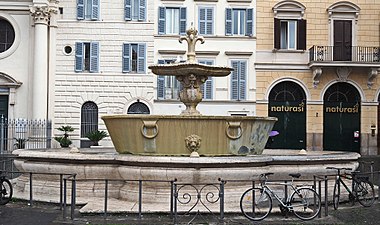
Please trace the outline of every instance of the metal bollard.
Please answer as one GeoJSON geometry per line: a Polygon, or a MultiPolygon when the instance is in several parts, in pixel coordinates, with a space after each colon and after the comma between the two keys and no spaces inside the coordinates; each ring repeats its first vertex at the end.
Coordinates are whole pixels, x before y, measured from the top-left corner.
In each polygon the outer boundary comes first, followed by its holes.
{"type": "Polygon", "coordinates": [[[60,210],[62,210],[63,195],[63,174],[60,174],[60,210]]]}
{"type": "Polygon", "coordinates": [[[220,200],[220,221],[221,223],[224,219],[224,186],[225,182],[222,180],[220,180],[220,190],[219,194],[220,200]]]}
{"type": "Polygon", "coordinates": [[[138,217],[141,221],[142,215],[142,180],[139,180],[139,213],[138,217]]]}
{"type": "Polygon", "coordinates": [[[325,177],[325,215],[327,218],[328,214],[328,179],[326,175],[325,177]]]}
{"type": "Polygon", "coordinates": [[[173,203],[174,199],[174,181],[170,181],[171,188],[170,199],[170,215],[173,219],[174,214],[173,211],[173,207],[174,201],[173,203]]]}
{"type": "Polygon", "coordinates": [[[30,192],[29,205],[32,206],[33,204],[33,186],[32,177],[32,173],[30,173],[29,176],[30,182],[30,186],[29,190],[30,192]]]}
{"type": "Polygon", "coordinates": [[[105,192],[104,207],[104,218],[108,217],[107,216],[107,212],[108,200],[108,181],[106,178],[105,183],[105,192]]]}
{"type": "Polygon", "coordinates": [[[67,201],[67,181],[65,177],[63,181],[64,185],[64,190],[63,195],[64,193],[63,200],[63,219],[66,219],[66,215],[67,211],[66,213],[67,201]]]}
{"type": "Polygon", "coordinates": [[[75,177],[74,175],[72,182],[72,186],[71,201],[71,220],[75,219],[74,218],[74,215],[76,203],[76,182],[75,177]]]}

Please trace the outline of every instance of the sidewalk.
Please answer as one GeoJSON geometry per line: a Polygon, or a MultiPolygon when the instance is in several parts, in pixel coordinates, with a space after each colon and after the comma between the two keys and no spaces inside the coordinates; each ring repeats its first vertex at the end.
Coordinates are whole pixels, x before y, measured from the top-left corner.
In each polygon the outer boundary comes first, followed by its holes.
{"type": "MultiPolygon", "coordinates": [[[[4,206],[0,206],[0,225],[57,225],[61,224],[84,225],[101,225],[105,224],[110,225],[134,225],[173,224],[173,219],[168,214],[143,214],[140,221],[137,214],[128,214],[108,215],[105,220],[102,214],[83,215],[76,213],[74,220],[70,220],[69,208],[68,211],[68,218],[64,219],[58,205],[46,203],[34,203],[32,207],[28,206],[28,203],[24,201],[10,203],[4,206]]],[[[269,217],[262,221],[253,223],[239,214],[226,214],[223,222],[218,223],[219,215],[214,215],[206,214],[198,215],[192,224],[221,224],[225,225],[246,224],[316,224],[334,225],[347,224],[351,225],[374,224],[378,224],[380,220],[380,205],[377,199],[372,207],[366,208],[357,203],[352,207],[349,205],[340,205],[338,210],[334,210],[330,207],[329,216],[325,217],[323,210],[321,218],[317,218],[311,221],[303,221],[290,214],[287,219],[282,216],[277,214],[270,214],[269,217]]],[[[183,216],[178,216],[178,224],[186,224],[190,222],[193,217],[183,216]]]]}

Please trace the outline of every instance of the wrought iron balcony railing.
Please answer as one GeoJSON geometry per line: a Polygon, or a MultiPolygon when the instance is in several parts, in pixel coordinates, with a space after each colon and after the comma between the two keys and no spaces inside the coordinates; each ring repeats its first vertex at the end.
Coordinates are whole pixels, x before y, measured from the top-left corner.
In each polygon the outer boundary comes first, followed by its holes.
{"type": "Polygon", "coordinates": [[[351,46],[313,46],[309,49],[310,59],[309,57],[310,62],[343,62],[341,61],[349,62],[372,63],[380,62],[380,47],[373,47],[351,46]]]}

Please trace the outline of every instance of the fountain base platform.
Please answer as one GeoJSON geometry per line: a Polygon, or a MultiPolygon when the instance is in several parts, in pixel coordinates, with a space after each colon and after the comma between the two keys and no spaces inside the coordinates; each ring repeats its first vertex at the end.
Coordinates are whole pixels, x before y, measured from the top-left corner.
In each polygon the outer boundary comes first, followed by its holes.
{"type": "MultiPolygon", "coordinates": [[[[143,212],[170,212],[170,199],[171,187],[170,182],[176,179],[179,187],[181,183],[194,184],[218,184],[220,179],[227,180],[225,187],[225,212],[238,212],[240,195],[251,185],[250,179],[257,180],[260,173],[273,172],[271,179],[278,179],[289,180],[288,173],[301,173],[303,179],[312,179],[314,175],[333,173],[324,169],[328,166],[358,168],[359,153],[332,151],[308,151],[306,155],[300,154],[300,150],[264,150],[263,155],[247,156],[215,157],[174,157],[142,156],[119,154],[113,149],[100,149],[79,149],[79,153],[70,153],[70,149],[16,150],[12,153],[18,156],[15,160],[15,165],[19,171],[37,173],[62,173],[69,174],[76,173],[77,185],[76,189],[77,203],[85,205],[80,211],[84,213],[101,213],[104,209],[104,199],[105,179],[119,181],[109,181],[108,199],[108,212],[138,212],[138,180],[149,180],[142,183],[142,200],[143,204],[142,208],[143,212]],[[236,180],[246,180],[243,182],[236,182],[236,180]]],[[[33,199],[38,201],[51,202],[59,202],[60,185],[58,176],[39,174],[33,176],[33,199]]],[[[22,199],[29,199],[29,174],[24,174],[14,180],[14,197],[22,199]]],[[[218,203],[212,207],[220,207],[218,203]]],[[[69,182],[68,188],[72,187],[69,182]]],[[[67,200],[70,201],[69,193],[67,200]]]]}

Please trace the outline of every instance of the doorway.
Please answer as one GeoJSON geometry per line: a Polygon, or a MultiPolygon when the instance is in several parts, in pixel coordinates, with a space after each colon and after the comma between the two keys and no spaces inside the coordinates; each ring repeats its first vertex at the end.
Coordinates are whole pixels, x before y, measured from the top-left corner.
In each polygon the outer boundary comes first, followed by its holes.
{"type": "Polygon", "coordinates": [[[324,111],[323,144],[324,150],[340,150],[345,151],[360,152],[361,139],[360,128],[360,123],[361,105],[359,92],[351,84],[340,82],[328,88],[324,96],[324,111]]]}
{"type": "Polygon", "coordinates": [[[272,143],[268,143],[267,148],[276,149],[306,149],[306,95],[302,88],[296,83],[289,81],[285,81],[276,85],[270,92],[268,108],[269,116],[279,118],[272,129],[280,133],[273,138],[273,140],[268,140],[272,143]]]}
{"type": "Polygon", "coordinates": [[[352,59],[352,21],[350,20],[334,20],[334,44],[333,51],[334,61],[351,61],[352,59]]]}

